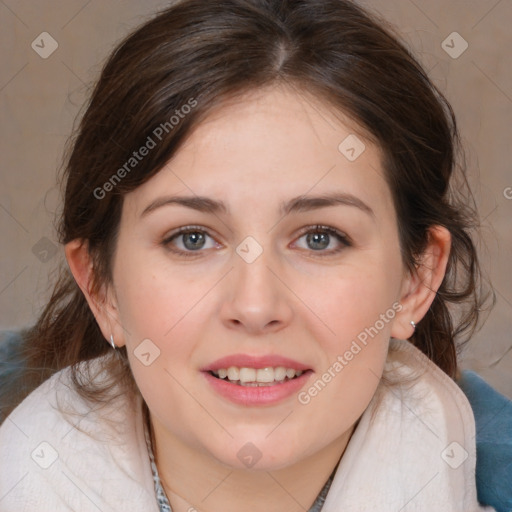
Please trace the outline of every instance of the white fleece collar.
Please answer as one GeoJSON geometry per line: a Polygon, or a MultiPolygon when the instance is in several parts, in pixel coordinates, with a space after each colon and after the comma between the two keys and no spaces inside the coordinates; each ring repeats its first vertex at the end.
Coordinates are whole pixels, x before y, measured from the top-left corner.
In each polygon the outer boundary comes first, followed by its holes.
{"type": "Polygon", "coordinates": [[[335,475],[322,512],[359,512],[371,510],[383,512],[462,512],[491,511],[495,509],[479,505],[476,498],[475,467],[476,462],[475,425],[471,407],[465,395],[453,380],[408,341],[392,339],[384,373],[390,380],[401,382],[418,374],[419,378],[407,384],[389,385],[381,381],[376,393],[362,417],[348,445],[335,475]]]}
{"type": "MultiPolygon", "coordinates": [[[[475,424],[470,404],[458,386],[431,361],[407,341],[391,340],[385,375],[402,383],[393,388],[381,382],[374,397],[362,416],[334,476],[322,512],[356,512],[374,510],[381,512],[461,512],[494,511],[479,506],[476,499],[475,476],[475,424]],[[402,380],[420,372],[420,378],[406,385],[402,380]]],[[[0,511],[7,512],[103,511],[157,512],[158,508],[144,435],[144,426],[140,398],[133,403],[123,396],[101,411],[93,410],[76,394],[69,381],[69,371],[63,370],[47,381],[30,395],[0,427],[0,511]],[[64,416],[55,400],[57,394],[60,407],[76,411],[76,416],[64,416]]]]}

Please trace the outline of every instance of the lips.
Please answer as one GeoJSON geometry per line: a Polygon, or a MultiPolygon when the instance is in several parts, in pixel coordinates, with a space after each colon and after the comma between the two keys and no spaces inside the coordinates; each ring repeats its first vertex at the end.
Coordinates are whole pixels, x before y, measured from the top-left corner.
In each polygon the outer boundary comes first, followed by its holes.
{"type": "Polygon", "coordinates": [[[220,369],[228,368],[232,367],[261,369],[269,367],[283,367],[301,371],[305,371],[311,369],[308,365],[304,364],[292,359],[283,356],[275,355],[252,356],[245,354],[234,354],[217,360],[201,369],[201,371],[208,372],[216,372],[220,369]]]}
{"type": "Polygon", "coordinates": [[[224,398],[239,405],[252,406],[274,405],[292,396],[302,388],[313,373],[312,369],[301,362],[280,355],[251,356],[244,354],[235,354],[217,360],[201,369],[211,389],[224,398]],[[286,369],[286,375],[282,376],[282,369],[286,369]],[[277,376],[276,369],[281,375],[277,376]]]}

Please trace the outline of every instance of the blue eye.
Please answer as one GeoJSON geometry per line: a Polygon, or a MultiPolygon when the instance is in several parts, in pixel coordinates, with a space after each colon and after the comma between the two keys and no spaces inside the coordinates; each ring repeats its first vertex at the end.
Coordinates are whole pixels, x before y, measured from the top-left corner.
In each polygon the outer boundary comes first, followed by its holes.
{"type": "Polygon", "coordinates": [[[198,227],[192,226],[186,226],[188,227],[181,228],[169,237],[162,241],[162,245],[169,248],[173,252],[177,253],[184,256],[193,256],[202,249],[206,249],[213,248],[217,246],[215,242],[209,246],[207,246],[206,242],[208,238],[213,239],[206,231],[198,227]],[[171,245],[178,246],[178,249],[170,248],[171,245]],[[175,240],[180,240],[182,243],[174,243],[175,240]]]}
{"type": "Polygon", "coordinates": [[[349,237],[332,227],[318,225],[312,228],[309,228],[300,236],[298,240],[305,238],[307,246],[306,248],[318,253],[334,254],[340,252],[343,248],[352,246],[349,237]],[[337,248],[331,248],[330,250],[326,250],[333,242],[337,242],[337,248]]]}
{"type": "MultiPolygon", "coordinates": [[[[220,246],[208,232],[198,226],[187,226],[181,228],[162,241],[162,245],[172,252],[180,256],[188,257],[199,256],[203,249],[210,249],[219,248],[220,246]]],[[[327,226],[317,225],[306,228],[297,240],[305,238],[307,246],[301,248],[325,256],[335,254],[347,247],[353,246],[348,236],[334,228],[327,226]],[[335,247],[328,248],[334,244],[335,247]]]]}

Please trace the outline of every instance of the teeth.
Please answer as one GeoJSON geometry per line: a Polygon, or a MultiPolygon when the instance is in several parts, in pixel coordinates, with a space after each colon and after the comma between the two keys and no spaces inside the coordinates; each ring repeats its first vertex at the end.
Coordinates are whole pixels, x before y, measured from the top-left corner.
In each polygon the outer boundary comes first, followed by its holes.
{"type": "MultiPolygon", "coordinates": [[[[239,369],[239,379],[241,383],[252,382],[256,381],[256,370],[253,368],[246,368],[244,367],[239,369]]],[[[231,377],[230,380],[232,380],[231,377]]]]}
{"type": "Polygon", "coordinates": [[[267,368],[259,369],[256,371],[255,380],[258,382],[264,383],[273,382],[275,379],[275,372],[273,368],[269,367],[267,368]]]}
{"type": "Polygon", "coordinates": [[[286,368],[281,366],[273,368],[274,367],[267,367],[258,369],[245,367],[238,367],[232,366],[226,369],[220,369],[212,372],[221,379],[227,379],[232,382],[237,382],[242,385],[258,385],[258,383],[265,384],[271,383],[276,381],[280,382],[285,380],[285,378],[291,379],[302,375],[303,371],[290,368],[286,368]]]}
{"type": "Polygon", "coordinates": [[[274,379],[277,381],[282,381],[285,379],[286,375],[286,368],[282,367],[278,367],[274,369],[274,379]]]}
{"type": "Polygon", "coordinates": [[[238,381],[239,379],[239,374],[240,372],[238,368],[233,366],[227,369],[227,376],[230,381],[238,381]]]}

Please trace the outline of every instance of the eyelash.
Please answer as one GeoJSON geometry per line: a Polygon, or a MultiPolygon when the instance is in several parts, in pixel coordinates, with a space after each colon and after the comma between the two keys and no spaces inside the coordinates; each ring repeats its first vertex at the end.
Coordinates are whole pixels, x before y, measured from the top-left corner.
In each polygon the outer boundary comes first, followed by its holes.
{"type": "MultiPolygon", "coordinates": [[[[344,249],[353,245],[352,242],[348,236],[342,232],[329,226],[319,225],[313,225],[315,226],[310,226],[301,231],[297,239],[299,239],[310,233],[320,232],[336,237],[341,244],[340,248],[328,251],[323,250],[317,251],[312,250],[310,251],[322,257],[325,257],[337,254],[344,249]]],[[[200,249],[195,251],[176,249],[170,248],[172,241],[181,235],[191,233],[204,233],[213,239],[213,237],[203,228],[199,226],[188,226],[180,228],[162,241],[161,245],[165,247],[170,251],[180,256],[187,257],[196,257],[203,251],[200,249]]]]}

